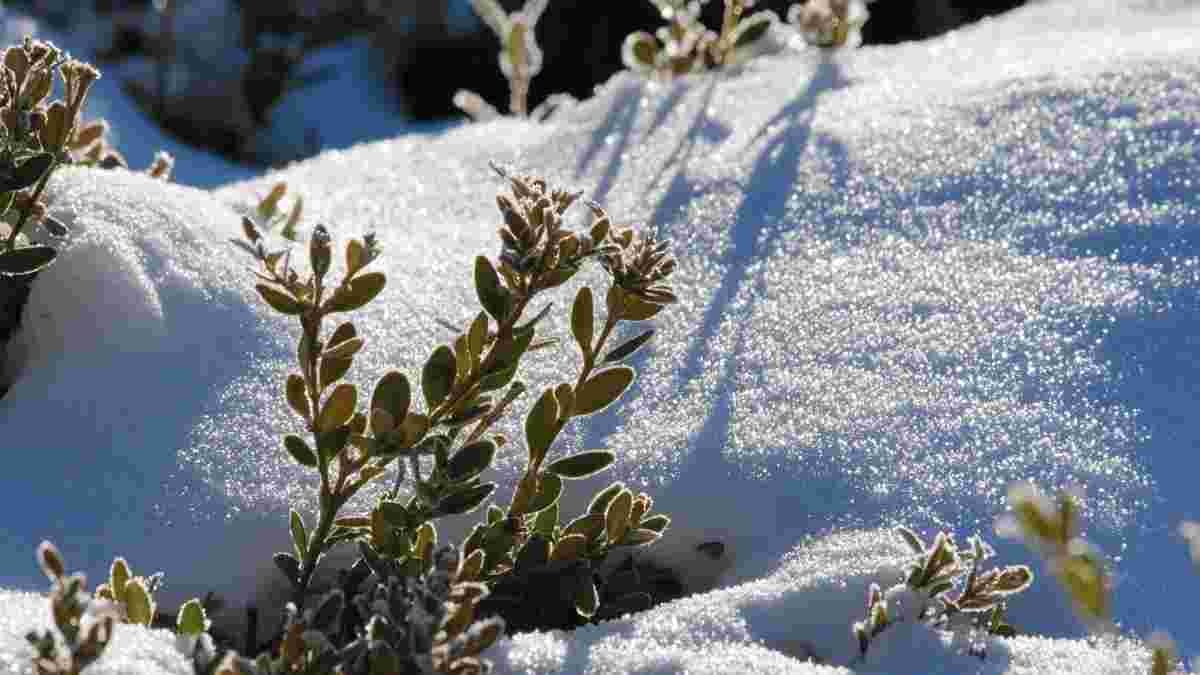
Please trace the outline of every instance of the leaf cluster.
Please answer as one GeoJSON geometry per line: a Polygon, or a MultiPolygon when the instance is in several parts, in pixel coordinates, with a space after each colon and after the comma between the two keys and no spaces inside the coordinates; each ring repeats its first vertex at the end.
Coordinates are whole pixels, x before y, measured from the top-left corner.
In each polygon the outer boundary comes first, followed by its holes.
{"type": "Polygon", "coordinates": [[[909,547],[915,558],[907,567],[901,582],[884,592],[876,583],[869,588],[865,619],[853,625],[862,656],[866,654],[873,639],[898,620],[915,620],[943,629],[967,629],[989,635],[1012,637],[1016,631],[1003,619],[1008,598],[1029,589],[1034,575],[1028,566],[1022,565],[983,569],[982,563],[995,555],[994,549],[978,536],[969,537],[967,547],[959,548],[951,534],[940,532],[928,544],[907,527],[897,527],[897,533],[909,547]]]}
{"type": "Polygon", "coordinates": [[[156,616],[157,604],[152,595],[161,583],[162,573],[148,577],[134,576],[125,558],[117,557],[110,567],[109,581],[96,588],[95,597],[113,603],[122,622],[150,627],[156,616]]]}
{"type": "Polygon", "coordinates": [[[643,31],[634,32],[626,37],[622,46],[622,59],[626,67],[632,71],[665,79],[746,62],[758,52],[772,25],[779,22],[778,16],[769,10],[745,14],[753,0],[725,0],[722,24],[718,32],[707,28],[700,19],[701,7],[709,0],[649,0],[656,6],[667,25],[660,28],[653,34],[643,31]]]}

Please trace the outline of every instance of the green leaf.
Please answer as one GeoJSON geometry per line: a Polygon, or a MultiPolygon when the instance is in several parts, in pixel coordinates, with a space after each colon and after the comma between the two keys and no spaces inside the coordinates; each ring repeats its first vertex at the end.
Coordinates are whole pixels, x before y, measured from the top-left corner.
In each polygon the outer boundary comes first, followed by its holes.
{"type": "Polygon", "coordinates": [[[902,526],[895,527],[897,533],[905,540],[905,542],[913,553],[919,555],[925,552],[925,548],[924,544],[920,539],[918,535],[909,528],[902,526]]]}
{"type": "Polygon", "coordinates": [[[414,413],[406,416],[399,428],[401,433],[401,441],[404,447],[410,447],[422,439],[428,431],[430,426],[430,421],[428,417],[421,414],[414,413]]]}
{"type": "Polygon", "coordinates": [[[475,270],[474,275],[477,295],[481,305],[498,323],[502,323],[511,311],[512,301],[510,292],[502,286],[498,274],[489,259],[485,256],[478,256],[475,261],[475,270]]]}
{"type": "Polygon", "coordinates": [[[576,390],[575,413],[578,416],[588,415],[601,411],[615,401],[634,380],[634,370],[624,366],[618,366],[597,372],[585,382],[576,390]]]}
{"type": "Polygon", "coordinates": [[[201,602],[194,598],[182,604],[177,614],[176,627],[177,633],[187,636],[194,637],[206,632],[212,623],[207,619],[206,613],[201,602]]]}
{"type": "Polygon", "coordinates": [[[349,439],[351,430],[348,426],[342,425],[330,431],[323,432],[317,431],[318,451],[319,457],[332,457],[341,451],[346,445],[349,439]]]}
{"type": "Polygon", "coordinates": [[[324,226],[318,224],[311,232],[309,252],[310,266],[318,283],[323,280],[330,267],[332,255],[330,235],[324,226]]]}
{"type": "Polygon", "coordinates": [[[526,440],[531,461],[534,465],[538,465],[560,430],[558,423],[558,405],[553,388],[547,388],[530,410],[525,421],[526,440]]]}
{"type": "Polygon", "coordinates": [[[734,33],[734,44],[735,48],[745,47],[765,36],[772,25],[778,21],[777,16],[771,10],[764,10],[743,18],[738,24],[734,33]]]}
{"type": "Polygon", "coordinates": [[[290,434],[284,437],[284,446],[288,453],[302,466],[313,467],[317,467],[317,461],[316,456],[313,451],[303,439],[296,435],[290,434]]]}
{"type": "Polygon", "coordinates": [[[57,255],[57,251],[53,247],[42,245],[35,245],[10,250],[0,253],[0,275],[17,276],[22,276],[36,273],[51,264],[57,255]]]}
{"type": "Polygon", "coordinates": [[[379,503],[379,508],[384,520],[390,525],[398,529],[406,529],[409,525],[409,515],[407,510],[402,502],[396,501],[384,500],[379,503]]]}
{"type": "Polygon", "coordinates": [[[536,513],[555,505],[558,501],[561,495],[563,487],[562,482],[556,475],[547,473],[541,476],[537,493],[531,502],[528,508],[528,513],[536,513]]]}
{"type": "Polygon", "coordinates": [[[518,554],[515,567],[517,573],[527,572],[542,566],[549,560],[551,543],[546,537],[540,534],[533,534],[527,541],[518,554]]]}
{"type": "Polygon", "coordinates": [[[624,300],[621,318],[626,320],[635,321],[647,320],[654,317],[663,309],[663,305],[648,302],[633,295],[626,293],[624,300]]]}
{"type": "Polygon", "coordinates": [[[345,425],[353,416],[357,402],[357,388],[352,384],[344,383],[337,386],[329,396],[315,422],[315,426],[318,431],[325,432],[331,431],[345,425]]]}
{"type": "Polygon", "coordinates": [[[498,506],[493,504],[487,510],[487,521],[489,525],[494,525],[505,519],[504,510],[498,506]]]}
{"type": "Polygon", "coordinates": [[[123,601],[126,585],[132,576],[130,569],[126,560],[121,557],[116,557],[110,567],[109,584],[115,598],[123,601]]]}
{"type": "Polygon", "coordinates": [[[13,172],[7,176],[0,178],[0,192],[7,192],[21,190],[35,184],[51,166],[54,162],[54,156],[48,153],[42,153],[27,160],[15,168],[13,172]]]}
{"type": "Polygon", "coordinates": [[[138,578],[133,578],[125,585],[124,598],[127,619],[129,623],[145,626],[149,626],[154,619],[155,605],[142,579],[138,578]]]}
{"type": "Polygon", "coordinates": [[[660,533],[664,532],[669,525],[671,521],[670,517],[664,514],[660,514],[643,519],[640,524],[640,528],[647,529],[660,533]]]}
{"type": "Polygon", "coordinates": [[[503,40],[505,35],[509,34],[509,17],[497,0],[471,0],[471,5],[474,10],[499,39],[503,40]]]}
{"type": "Polygon", "coordinates": [[[573,520],[564,527],[562,534],[563,539],[572,535],[581,535],[588,541],[590,541],[600,534],[604,529],[605,523],[605,518],[603,512],[599,513],[591,513],[583,515],[573,520]]]}
{"type": "MultiPolygon", "coordinates": [[[[322,392],[325,389],[342,378],[352,366],[353,362],[353,358],[330,358],[326,356],[321,359],[319,370],[319,387],[322,392]]],[[[356,340],[361,340],[361,338],[356,338],[356,340]]]]}
{"type": "Polygon", "coordinates": [[[615,545],[622,540],[629,529],[633,495],[629,490],[623,490],[613,498],[605,512],[607,540],[610,545],[615,545]]]}
{"type": "Polygon", "coordinates": [[[447,478],[453,482],[463,482],[474,478],[488,468],[493,460],[496,450],[496,444],[490,440],[482,440],[463,447],[450,458],[446,470],[447,478]]]}
{"type": "Polygon", "coordinates": [[[348,283],[338,287],[331,298],[323,305],[324,312],[343,312],[355,310],[364,306],[372,300],[382,291],[386,284],[386,276],[381,272],[371,272],[354,277],[348,283]]]}
{"type": "Polygon", "coordinates": [[[627,35],[622,45],[621,58],[626,68],[639,72],[645,72],[655,67],[659,46],[654,36],[644,31],[638,31],[627,35]]]}
{"type": "Polygon", "coordinates": [[[352,239],[347,243],[345,251],[346,269],[347,275],[352,276],[362,269],[366,255],[366,251],[363,242],[352,239]]]}
{"type": "Polygon", "coordinates": [[[546,289],[552,288],[563,284],[577,274],[579,268],[569,267],[556,269],[541,277],[541,286],[546,289]]]}
{"type": "Polygon", "coordinates": [[[299,579],[300,573],[300,563],[292,554],[279,552],[275,554],[273,558],[277,568],[281,571],[288,580],[294,583],[299,579]]]}
{"type": "Polygon", "coordinates": [[[305,384],[303,377],[298,374],[290,374],[287,378],[285,386],[286,399],[293,410],[304,419],[308,420],[311,412],[305,384]]]}
{"type": "Polygon", "coordinates": [[[1106,575],[1100,562],[1089,556],[1071,556],[1060,562],[1059,577],[1082,614],[1088,619],[1099,620],[1107,618],[1109,613],[1109,602],[1106,575]]]}
{"type": "Polygon", "coordinates": [[[575,608],[579,615],[588,618],[593,617],[599,606],[599,596],[594,584],[589,579],[578,587],[575,596],[575,608]]]}
{"type": "Polygon", "coordinates": [[[280,313],[287,315],[297,315],[302,313],[305,309],[305,305],[296,299],[291,295],[285,292],[264,284],[257,284],[255,288],[259,294],[267,304],[280,313]]]}
{"type": "Polygon", "coordinates": [[[605,469],[615,461],[615,454],[606,450],[593,450],[583,452],[554,461],[546,468],[547,472],[568,479],[580,479],[589,477],[605,469]]]}
{"type": "Polygon", "coordinates": [[[479,507],[483,502],[494,490],[496,486],[492,483],[486,483],[452,493],[438,502],[434,512],[440,515],[456,515],[470,512],[479,507]]]}
{"type": "Polygon", "coordinates": [[[573,304],[571,316],[571,327],[572,333],[582,353],[585,357],[590,354],[592,341],[594,337],[594,312],[592,291],[586,286],[580,289],[573,304]]]}
{"type": "Polygon", "coordinates": [[[498,350],[496,360],[481,380],[480,389],[481,393],[498,389],[508,385],[515,376],[521,358],[532,342],[533,332],[499,341],[493,346],[492,350],[498,350]]]}
{"type": "Polygon", "coordinates": [[[607,353],[603,358],[602,363],[615,363],[628,357],[634,353],[650,340],[655,333],[654,329],[649,329],[635,337],[628,340],[607,353]]]}
{"type": "Polygon", "coordinates": [[[582,557],[586,554],[589,538],[583,534],[579,533],[572,533],[561,536],[553,549],[551,556],[551,561],[565,561],[574,560],[582,557]]]}
{"type": "Polygon", "coordinates": [[[434,351],[424,365],[422,372],[422,389],[429,410],[435,409],[449,394],[453,386],[457,369],[453,351],[447,345],[440,345],[434,351]]]}
{"type": "Polygon", "coordinates": [[[298,512],[292,509],[289,516],[290,531],[295,552],[297,558],[302,560],[306,558],[308,547],[308,535],[302,518],[298,512]]]}
{"type": "Polygon", "coordinates": [[[488,334],[488,321],[487,314],[481,311],[472,322],[468,332],[468,347],[474,359],[478,359],[482,353],[488,334]]]}
{"type": "Polygon", "coordinates": [[[611,500],[625,488],[624,483],[617,481],[595,495],[589,505],[588,510],[589,514],[598,514],[603,515],[606,511],[611,500]]]}
{"type": "Polygon", "coordinates": [[[493,391],[504,387],[512,381],[518,369],[518,364],[514,364],[503,369],[494,370],[480,380],[480,391],[483,392],[493,391]]]}
{"type": "Polygon", "coordinates": [[[329,342],[329,345],[321,355],[322,359],[347,360],[361,350],[366,341],[361,337],[352,337],[339,341],[334,340],[338,336],[334,335],[329,342]]]}
{"type": "Polygon", "coordinates": [[[556,501],[548,507],[537,512],[532,529],[535,532],[540,533],[546,536],[552,536],[556,527],[558,526],[560,513],[559,502],[556,501]]]}
{"type": "Polygon", "coordinates": [[[642,546],[658,540],[662,536],[659,532],[646,528],[640,528],[636,529],[629,529],[620,542],[620,544],[630,546],[642,546]]]}
{"type": "Polygon", "coordinates": [[[411,387],[406,377],[398,371],[388,371],[379,381],[374,390],[371,401],[371,409],[381,409],[390,414],[395,425],[400,425],[407,415],[411,402],[411,387]]]}

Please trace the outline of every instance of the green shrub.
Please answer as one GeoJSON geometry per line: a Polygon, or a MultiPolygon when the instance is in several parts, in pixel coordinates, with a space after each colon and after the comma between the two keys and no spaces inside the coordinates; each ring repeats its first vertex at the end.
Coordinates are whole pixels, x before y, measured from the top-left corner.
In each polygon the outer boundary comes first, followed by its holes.
{"type": "MultiPolygon", "coordinates": [[[[294,240],[299,208],[286,217],[276,213],[286,187],[278,186],[243,224],[243,239],[236,243],[260,262],[258,293],[276,312],[297,318],[302,330],[298,351],[299,371],[286,377],[286,400],[311,433],[311,440],[288,434],[282,445],[295,461],[318,472],[320,511],[309,521],[294,509],[289,517],[294,551],[276,554],[276,564],[293,585],[295,606],[302,607],[321,556],[336,544],[358,540],[365,559],[393,560],[401,573],[415,578],[435,568],[436,519],[479,509],[497,486],[482,479],[504,437],[490,431],[527,388],[517,377],[524,354],[555,343],[538,337],[537,326],[548,315],[550,304],[528,319],[526,315],[536,297],[570,280],[589,259],[598,262],[610,278],[599,323],[592,289],[580,288],[573,302],[569,324],[583,364],[573,377],[541,392],[524,419],[526,466],[507,508],[493,504],[461,545],[462,564],[454,578],[510,590],[547,571],[563,581],[559,597],[539,600],[569,608],[571,614],[590,619],[600,608],[601,596],[592,579],[598,565],[613,549],[648,545],[660,537],[671,519],[652,513],[652,499],[615,482],[594,497],[587,511],[564,524],[558,503],[567,483],[603,472],[616,458],[609,450],[592,450],[558,458],[552,452],[556,438],[573,419],[595,414],[615,402],[634,380],[634,369],[621,364],[651,339],[652,329],[614,346],[610,342],[620,322],[649,320],[676,298],[667,282],[676,265],[665,243],[632,229],[613,229],[607,212],[591,203],[592,224],[578,233],[564,228],[563,216],[581,195],[549,187],[542,179],[513,176],[497,168],[511,191],[496,198],[504,224],[499,230],[501,253],[496,261],[480,255],[474,262],[474,283],[481,310],[450,344],[435,347],[422,369],[418,393],[405,374],[394,370],[380,377],[367,403],[354,385],[342,382],[365,340],[348,320],[326,334],[326,319],[361,308],[376,300],[387,282],[383,273],[363,271],[381,252],[372,234],[345,245],[345,271],[337,282],[329,278],[333,244],[324,226],[314,227],[308,243],[308,272],[303,276],[292,267],[287,252],[268,250],[264,231],[284,219],[283,236],[294,240]],[[368,513],[345,515],[340,511],[365,485],[395,466],[395,484],[368,513]],[[411,477],[412,496],[402,500],[399,486],[411,477]]],[[[643,606],[647,598],[638,596],[613,598],[618,606],[643,606]]]]}

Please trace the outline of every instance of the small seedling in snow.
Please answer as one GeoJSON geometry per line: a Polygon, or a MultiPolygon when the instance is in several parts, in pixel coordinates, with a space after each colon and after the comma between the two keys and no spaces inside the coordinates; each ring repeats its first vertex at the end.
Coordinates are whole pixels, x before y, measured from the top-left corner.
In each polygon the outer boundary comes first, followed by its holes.
{"type": "MultiPolygon", "coordinates": [[[[517,117],[541,120],[549,116],[555,108],[573,99],[569,95],[559,94],[552,96],[531,111],[527,105],[531,81],[542,70],[543,54],[536,40],[536,26],[550,0],[527,0],[521,9],[510,14],[504,11],[497,0],[471,0],[472,7],[502,43],[498,57],[500,69],[510,86],[509,114],[517,117]]],[[[475,121],[486,121],[503,115],[476,93],[468,90],[459,90],[454,96],[453,103],[475,121]]]]}
{"type": "Polygon", "coordinates": [[[800,34],[806,43],[822,48],[855,47],[862,43],[861,29],[869,17],[865,4],[862,0],[808,0],[804,3],[792,5],[789,9],[787,17],[788,21],[800,34]]]}
{"type": "Polygon", "coordinates": [[[68,576],[62,556],[51,542],[45,541],[38,548],[37,555],[40,566],[52,583],[49,599],[51,612],[56,631],[30,631],[25,637],[34,649],[33,667],[37,675],[77,675],[102,655],[112,637],[114,625],[119,619],[118,611],[112,603],[90,596],[85,592],[86,578],[78,573],[68,576]]]}
{"type": "Polygon", "coordinates": [[[651,0],[667,23],[654,34],[640,30],[627,36],[622,46],[622,59],[628,69],[662,79],[743,63],[759,52],[771,27],[780,21],[774,12],[766,10],[747,15],[746,10],[753,4],[753,0],[725,0],[722,24],[719,33],[708,29],[700,19],[701,7],[709,0],[651,0]]]}
{"type": "MultiPolygon", "coordinates": [[[[900,527],[896,530],[917,558],[908,566],[902,581],[885,590],[873,583],[869,589],[865,619],[852,627],[863,656],[867,653],[871,641],[892,624],[908,621],[919,621],[941,629],[988,635],[1012,636],[1014,632],[1004,619],[1006,603],[1010,597],[1026,590],[1032,584],[1033,574],[1029,567],[1021,565],[983,570],[982,563],[995,555],[994,550],[979,536],[969,537],[967,547],[959,548],[950,534],[940,531],[928,545],[911,529],[900,527]]],[[[982,656],[982,648],[975,648],[975,652],[982,656]]]]}

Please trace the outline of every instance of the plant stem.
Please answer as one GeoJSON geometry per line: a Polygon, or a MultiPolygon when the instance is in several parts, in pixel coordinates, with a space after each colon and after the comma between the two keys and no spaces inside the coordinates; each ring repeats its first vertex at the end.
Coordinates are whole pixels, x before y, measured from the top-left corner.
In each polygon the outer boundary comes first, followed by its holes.
{"type": "Polygon", "coordinates": [[[39,180],[28,207],[22,212],[18,221],[10,233],[5,245],[5,250],[10,251],[15,248],[16,238],[23,228],[29,216],[33,209],[33,205],[37,203],[51,175],[57,166],[57,161],[50,166],[39,180]]]}
{"type": "Polygon", "coordinates": [[[311,578],[315,572],[318,559],[332,528],[337,511],[340,506],[340,500],[329,492],[323,476],[322,495],[319,518],[317,527],[309,539],[302,570],[296,586],[293,600],[298,609],[303,607],[304,601],[311,578]]]}
{"type": "Polygon", "coordinates": [[[530,78],[523,73],[515,76],[510,83],[510,109],[513,115],[524,118],[528,116],[528,94],[530,86],[530,78]]]}
{"type": "Polygon", "coordinates": [[[726,0],[721,32],[718,39],[721,63],[725,64],[733,50],[734,35],[744,9],[744,0],[726,0]]]}

